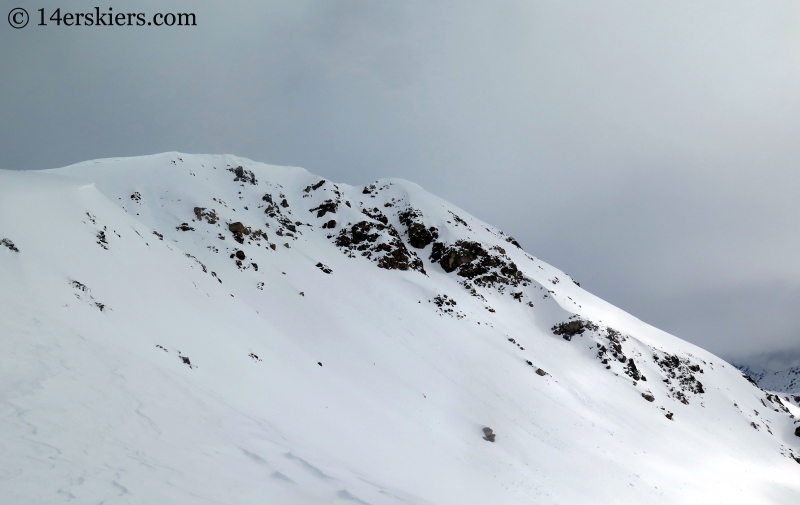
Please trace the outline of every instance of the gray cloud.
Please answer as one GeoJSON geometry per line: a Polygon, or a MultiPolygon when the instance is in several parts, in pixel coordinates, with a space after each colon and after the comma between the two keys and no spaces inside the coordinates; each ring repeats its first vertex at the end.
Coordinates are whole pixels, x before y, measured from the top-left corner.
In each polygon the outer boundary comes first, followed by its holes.
{"type": "MultiPolygon", "coordinates": [[[[224,5],[137,1],[136,12],[197,12],[198,28],[28,27],[22,30],[0,28],[0,167],[14,169],[49,168],[97,157],[138,155],[171,150],[236,154],[271,163],[301,166],[331,179],[358,184],[391,175],[410,179],[516,236],[529,251],[575,276],[588,289],[645,320],[731,359],[776,363],[774,356],[798,356],[800,337],[793,319],[800,286],[800,197],[800,92],[800,7],[794,2],[527,2],[382,2],[348,1],[237,2],[224,5]]],[[[91,2],[47,2],[36,7],[91,11],[91,2]]]]}

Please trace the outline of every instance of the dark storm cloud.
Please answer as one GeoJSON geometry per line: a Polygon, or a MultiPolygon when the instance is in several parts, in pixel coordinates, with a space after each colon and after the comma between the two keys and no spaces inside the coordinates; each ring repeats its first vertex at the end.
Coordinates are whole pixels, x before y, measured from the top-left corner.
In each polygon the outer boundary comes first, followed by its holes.
{"type": "MultiPolygon", "coordinates": [[[[774,361],[800,354],[800,334],[794,321],[800,285],[800,170],[800,6],[794,2],[377,2],[355,1],[230,2],[225,4],[150,1],[110,7],[139,12],[196,12],[198,28],[7,27],[0,28],[0,167],[18,169],[48,168],[99,157],[136,155],[167,151],[232,153],[271,163],[301,166],[332,179],[356,184],[391,175],[410,179],[516,236],[530,252],[574,275],[588,289],[649,322],[733,360],[774,361]]],[[[28,10],[63,8],[77,12],[91,10],[95,4],[42,2],[28,10]]]]}

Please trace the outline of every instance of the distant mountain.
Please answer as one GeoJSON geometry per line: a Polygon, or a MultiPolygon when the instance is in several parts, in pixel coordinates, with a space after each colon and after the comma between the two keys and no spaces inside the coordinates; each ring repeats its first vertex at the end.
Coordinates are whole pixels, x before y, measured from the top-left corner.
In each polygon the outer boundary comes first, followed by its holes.
{"type": "Polygon", "coordinates": [[[737,368],[750,377],[762,388],[771,391],[800,395],[800,367],[794,367],[784,370],[776,372],[768,371],[762,368],[752,367],[745,365],[736,365],[737,368]]]}
{"type": "MultiPolygon", "coordinates": [[[[0,172],[0,503],[273,504],[733,504],[800,504],[800,409],[785,396],[762,390],[717,356],[648,325],[585,291],[570,276],[524,251],[512,237],[409,182],[390,178],[361,186],[337,184],[297,168],[271,166],[236,157],[168,153],[145,157],[97,160],[44,172],[0,172]]],[[[568,199],[551,212],[568,212],[568,199]]]]}

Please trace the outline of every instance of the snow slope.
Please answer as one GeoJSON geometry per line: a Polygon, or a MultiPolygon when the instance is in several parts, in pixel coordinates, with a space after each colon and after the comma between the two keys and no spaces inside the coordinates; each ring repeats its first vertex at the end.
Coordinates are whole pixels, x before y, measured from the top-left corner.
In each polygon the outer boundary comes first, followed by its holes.
{"type": "Polygon", "coordinates": [[[168,153],[146,157],[98,160],[41,172],[0,171],[0,341],[0,503],[373,504],[800,503],[800,441],[797,421],[778,397],[754,386],[735,368],[714,355],[652,327],[584,291],[563,272],[527,254],[508,236],[405,180],[381,180],[361,188],[332,183],[297,168],[271,166],[236,157],[168,153]],[[494,429],[495,443],[483,439],[483,427],[494,429]]]}

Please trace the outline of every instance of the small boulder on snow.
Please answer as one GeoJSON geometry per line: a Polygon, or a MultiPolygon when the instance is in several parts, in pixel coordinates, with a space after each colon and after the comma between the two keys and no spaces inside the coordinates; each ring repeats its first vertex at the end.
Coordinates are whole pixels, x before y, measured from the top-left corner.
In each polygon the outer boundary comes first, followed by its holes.
{"type": "Polygon", "coordinates": [[[246,231],[246,227],[240,222],[236,222],[229,224],[229,231],[230,231],[234,233],[245,233],[246,231]]]}
{"type": "Polygon", "coordinates": [[[1,240],[0,241],[0,245],[2,245],[6,247],[12,251],[13,252],[19,252],[19,250],[14,244],[11,240],[5,238],[1,240]]]}

